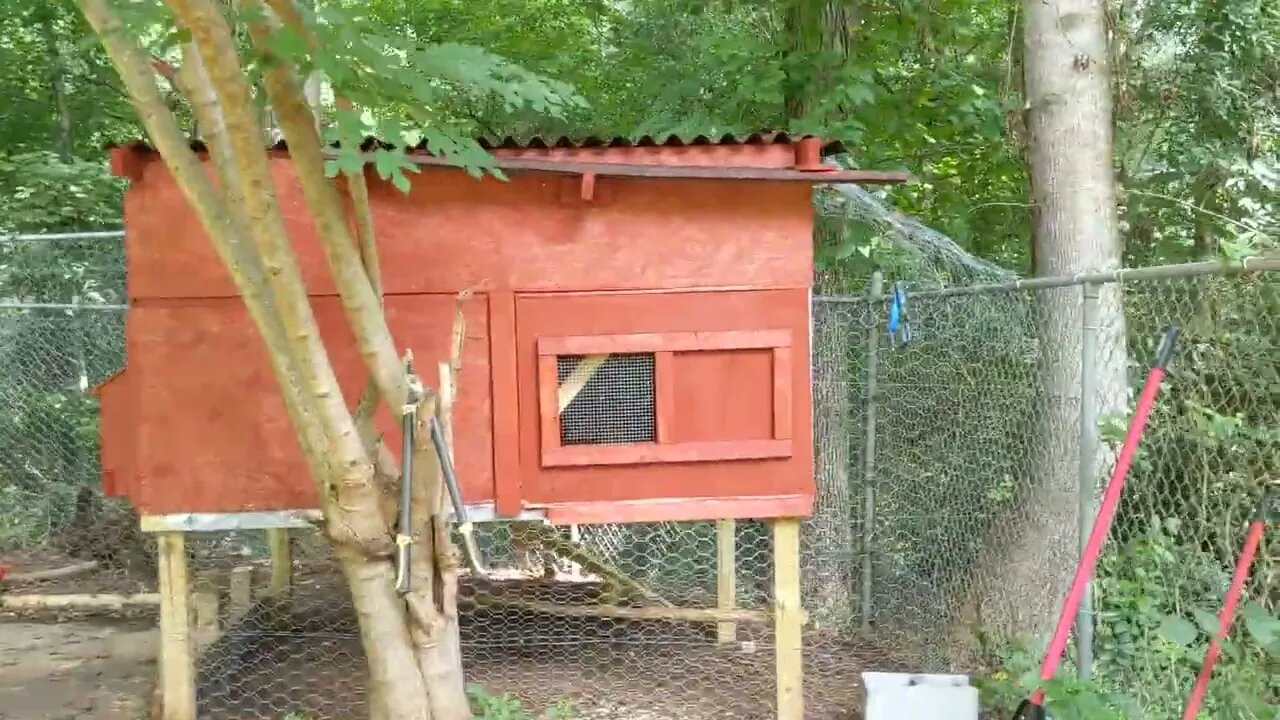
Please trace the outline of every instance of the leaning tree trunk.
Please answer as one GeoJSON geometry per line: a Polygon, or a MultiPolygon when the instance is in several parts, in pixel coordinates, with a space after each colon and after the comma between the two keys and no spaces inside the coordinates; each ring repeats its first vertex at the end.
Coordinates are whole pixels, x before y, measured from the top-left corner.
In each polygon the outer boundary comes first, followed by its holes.
{"type": "MultiPolygon", "coordinates": [[[[1121,262],[1112,160],[1113,127],[1109,61],[1103,0],[1024,0],[1024,75],[1029,146],[1026,153],[1034,211],[1033,252],[1035,273],[1041,277],[1113,269],[1121,262]]],[[[986,632],[999,639],[1017,633],[1042,638],[1051,630],[1079,556],[1080,486],[1079,426],[1082,338],[1082,288],[1071,287],[1040,292],[1032,301],[1037,305],[1041,394],[1034,419],[1030,485],[1003,531],[989,542],[968,602],[986,632]]],[[[1100,416],[1119,411],[1124,407],[1126,352],[1119,286],[1110,285],[1100,288],[1101,327],[1097,342],[1097,385],[1100,416]]]]}
{"type": "MultiPolygon", "coordinates": [[[[347,407],[318,328],[282,216],[246,74],[240,64],[231,30],[216,0],[167,0],[180,28],[190,32],[177,82],[205,131],[214,177],[194,154],[156,88],[151,63],[106,0],[78,0],[129,90],[136,112],[228,270],[265,345],[268,358],[321,499],[324,532],[334,548],[351,591],[369,667],[371,717],[381,720],[462,720],[471,716],[463,682],[456,598],[458,563],[444,512],[439,467],[423,424],[435,411],[434,397],[411,394],[411,378],[396,352],[381,305],[372,249],[372,226],[363,176],[356,172],[345,179],[356,218],[353,238],[336,183],[326,178],[320,138],[294,67],[274,57],[264,74],[266,89],[290,148],[291,161],[362,358],[366,361],[371,387],[364,399],[378,397],[395,416],[414,411],[419,422],[412,489],[413,518],[418,519],[410,567],[411,592],[397,593],[395,559],[397,468],[387,449],[368,428],[377,401],[362,401],[354,412],[347,407]]],[[[269,54],[269,22],[297,23],[291,0],[241,1],[256,50],[269,54]]]]}
{"type": "Polygon", "coordinates": [[[817,304],[813,309],[813,352],[816,498],[813,516],[806,525],[804,549],[806,554],[802,588],[806,607],[818,626],[847,625],[853,620],[853,579],[856,554],[853,541],[851,444],[856,433],[852,413],[850,354],[861,339],[853,331],[858,326],[843,310],[817,304]]]}

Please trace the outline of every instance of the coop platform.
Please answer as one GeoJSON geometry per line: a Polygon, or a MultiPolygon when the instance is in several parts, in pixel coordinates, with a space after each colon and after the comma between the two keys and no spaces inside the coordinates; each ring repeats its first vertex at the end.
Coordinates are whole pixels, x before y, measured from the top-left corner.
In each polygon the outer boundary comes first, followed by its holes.
{"type": "MultiPolygon", "coordinates": [[[[466,504],[468,520],[474,523],[505,521],[545,521],[556,525],[699,520],[711,517],[719,519],[748,519],[769,516],[772,512],[791,517],[804,517],[811,513],[813,499],[803,495],[792,496],[732,497],[646,500],[631,502],[576,503],[525,508],[516,516],[500,516],[493,503],[466,504]]],[[[275,511],[212,512],[152,514],[141,515],[141,529],[145,532],[216,532],[237,530],[292,529],[314,528],[323,519],[320,509],[295,509],[275,511]]]]}

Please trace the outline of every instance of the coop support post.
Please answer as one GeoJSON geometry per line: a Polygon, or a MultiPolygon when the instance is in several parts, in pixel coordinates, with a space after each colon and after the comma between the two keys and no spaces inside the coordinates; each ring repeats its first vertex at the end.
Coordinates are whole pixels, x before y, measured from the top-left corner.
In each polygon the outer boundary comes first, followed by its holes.
{"type": "Polygon", "coordinates": [[[197,575],[192,596],[194,616],[194,631],[193,640],[197,652],[203,651],[218,639],[220,632],[219,623],[219,595],[216,579],[211,571],[197,575]]]}
{"type": "Polygon", "coordinates": [[[775,660],[777,704],[777,720],[804,720],[804,705],[802,687],[803,678],[802,635],[804,616],[801,604],[800,565],[800,520],[796,518],[780,518],[773,521],[774,549],[775,660]]]}
{"type": "Polygon", "coordinates": [[[247,615],[253,603],[253,566],[238,566],[231,569],[229,579],[228,602],[228,613],[231,624],[237,623],[247,615]]]}
{"type": "Polygon", "coordinates": [[[878,357],[878,349],[880,336],[879,315],[876,304],[883,290],[883,274],[876,270],[871,276],[867,307],[870,318],[867,329],[866,347],[865,416],[865,428],[863,454],[863,474],[864,512],[862,520],[862,553],[860,621],[862,631],[868,634],[872,617],[874,558],[874,532],[876,509],[875,461],[878,357]]]}
{"type": "MultiPolygon", "coordinates": [[[[579,524],[569,524],[569,539],[572,544],[577,545],[581,545],[581,528],[579,524]]],[[[566,570],[572,577],[578,578],[582,577],[583,573],[581,566],[572,560],[568,560],[566,570]]]]}
{"type": "Polygon", "coordinates": [[[160,682],[163,707],[162,720],[196,720],[196,701],[193,646],[190,622],[189,584],[184,532],[161,532],[157,536],[159,564],[158,572],[161,601],[160,618],[160,682]]]}
{"type": "Polygon", "coordinates": [[[271,562],[271,575],[266,594],[275,597],[287,596],[291,588],[292,572],[292,551],[291,536],[288,528],[271,528],[266,530],[266,536],[271,562]]]}
{"type": "MultiPolygon", "coordinates": [[[[1079,547],[1082,555],[1088,540],[1094,516],[1098,482],[1100,441],[1098,423],[1098,398],[1097,377],[1098,373],[1097,340],[1100,329],[1100,285],[1090,282],[1082,285],[1082,316],[1079,451],[1079,493],[1078,497],[1079,547]]],[[[1094,629],[1093,618],[1093,584],[1091,580],[1086,586],[1076,617],[1077,670],[1079,679],[1089,683],[1092,675],[1094,629]]]]}
{"type": "MultiPolygon", "coordinates": [[[[736,521],[732,519],[722,519],[717,521],[716,529],[717,539],[717,606],[719,610],[733,610],[736,606],[736,521]]],[[[724,621],[717,624],[717,643],[726,644],[735,642],[737,635],[737,623],[730,621],[724,621]]]]}

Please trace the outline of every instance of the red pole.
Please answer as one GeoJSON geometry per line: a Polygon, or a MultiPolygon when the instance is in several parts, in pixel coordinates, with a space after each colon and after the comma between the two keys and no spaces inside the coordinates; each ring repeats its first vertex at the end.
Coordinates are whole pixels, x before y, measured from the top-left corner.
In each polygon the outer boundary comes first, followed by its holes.
{"type": "Polygon", "coordinates": [[[1224,599],[1224,603],[1219,616],[1219,627],[1216,635],[1210,642],[1194,685],[1182,715],[1183,720],[1194,720],[1203,702],[1213,668],[1220,653],[1220,644],[1228,634],[1253,561],[1261,542],[1266,522],[1268,499],[1265,495],[1259,506],[1259,513],[1251,523],[1242,551],[1237,561],[1231,584],[1224,599]]]}
{"type": "MultiPolygon", "coordinates": [[[[1109,479],[1087,543],[1079,562],[1041,667],[1040,679],[1043,683],[1052,679],[1061,661],[1068,639],[1069,632],[1115,515],[1127,475],[1171,357],[1179,331],[1177,327],[1170,327],[1166,332],[1157,351],[1156,361],[1151,368],[1140,395],[1117,461],[1109,479]]],[[[1029,701],[1032,711],[1043,707],[1044,692],[1042,687],[1036,689],[1029,701]]],[[[1026,703],[1017,710],[1016,717],[1031,717],[1023,714],[1026,703]]],[[[1041,710],[1036,716],[1044,716],[1041,710]]]]}

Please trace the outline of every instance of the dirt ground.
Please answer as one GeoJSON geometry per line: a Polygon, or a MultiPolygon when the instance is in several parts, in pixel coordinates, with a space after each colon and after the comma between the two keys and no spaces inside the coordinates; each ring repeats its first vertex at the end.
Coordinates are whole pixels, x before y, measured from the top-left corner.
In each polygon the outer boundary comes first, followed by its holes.
{"type": "Polygon", "coordinates": [[[66,720],[92,718],[104,720],[135,720],[144,716],[154,675],[157,634],[153,620],[79,620],[59,622],[27,622],[0,617],[0,720],[66,720]]]}

